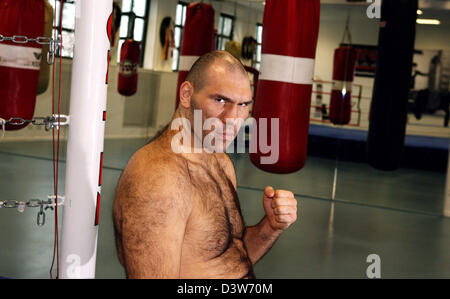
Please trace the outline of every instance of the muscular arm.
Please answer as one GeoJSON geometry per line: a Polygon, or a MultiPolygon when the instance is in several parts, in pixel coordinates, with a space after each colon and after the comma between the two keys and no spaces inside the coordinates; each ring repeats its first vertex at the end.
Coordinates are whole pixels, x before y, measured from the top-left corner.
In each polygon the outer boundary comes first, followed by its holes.
{"type": "Polygon", "coordinates": [[[122,178],[119,184],[116,199],[121,209],[120,231],[123,259],[124,264],[128,278],[178,278],[180,273],[181,250],[186,223],[190,213],[191,207],[189,200],[189,191],[176,171],[165,170],[156,172],[148,171],[144,174],[139,173],[129,174],[122,178]]]}
{"type": "Polygon", "coordinates": [[[264,217],[257,225],[253,226],[247,226],[245,230],[243,240],[247,249],[248,255],[252,263],[252,264],[256,264],[270,249],[278,238],[282,231],[283,230],[273,230],[270,226],[267,217],[264,217]]]}
{"type": "Polygon", "coordinates": [[[258,225],[250,227],[247,227],[244,236],[244,242],[247,248],[249,257],[253,264],[254,264],[264,256],[278,238],[282,231],[288,228],[297,218],[297,202],[292,192],[284,190],[274,190],[272,186],[268,186],[264,189],[263,204],[266,215],[258,225]]]}

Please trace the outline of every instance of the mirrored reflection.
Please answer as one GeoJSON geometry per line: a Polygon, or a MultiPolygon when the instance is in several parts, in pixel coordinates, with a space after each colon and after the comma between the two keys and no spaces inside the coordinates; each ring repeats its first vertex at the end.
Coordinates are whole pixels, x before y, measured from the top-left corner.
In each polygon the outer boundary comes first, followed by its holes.
{"type": "Polygon", "coordinates": [[[172,65],[172,69],[178,69],[179,57],[179,53],[178,49],[173,49],[173,54],[172,65]]]}
{"type": "Polygon", "coordinates": [[[143,17],[145,16],[147,0],[134,0],[133,5],[134,3],[133,12],[138,16],[143,17]]]}
{"type": "Polygon", "coordinates": [[[143,40],[144,28],[144,20],[142,19],[137,18],[135,19],[134,32],[134,39],[137,41],[141,41],[143,40]]]}
{"type": "Polygon", "coordinates": [[[69,29],[74,30],[75,28],[75,10],[76,8],[74,3],[64,3],[63,12],[63,17],[62,24],[64,29],[69,29]]]}
{"type": "Polygon", "coordinates": [[[128,16],[122,16],[121,19],[120,29],[120,33],[119,33],[121,38],[123,37],[127,37],[128,32],[128,28],[129,18],[128,16]]]}
{"type": "Polygon", "coordinates": [[[119,64],[120,60],[120,56],[122,44],[123,44],[125,40],[124,39],[120,39],[118,43],[117,50],[117,61],[119,64]]]}
{"type": "Polygon", "coordinates": [[[122,0],[122,12],[130,12],[132,8],[132,1],[134,0],[122,0]]]}
{"type": "Polygon", "coordinates": [[[75,42],[75,33],[66,31],[63,31],[62,34],[63,45],[62,56],[65,57],[73,57],[74,46],[75,42]]]}
{"type": "Polygon", "coordinates": [[[228,36],[231,35],[232,27],[232,20],[229,18],[225,18],[224,21],[223,34],[228,36]]]}
{"type": "Polygon", "coordinates": [[[177,5],[176,13],[176,17],[175,19],[176,25],[180,25],[182,24],[183,10],[183,6],[181,5],[177,5]]]}
{"type": "Polygon", "coordinates": [[[176,27],[174,32],[175,46],[177,48],[181,46],[181,29],[180,27],[176,27]]]}

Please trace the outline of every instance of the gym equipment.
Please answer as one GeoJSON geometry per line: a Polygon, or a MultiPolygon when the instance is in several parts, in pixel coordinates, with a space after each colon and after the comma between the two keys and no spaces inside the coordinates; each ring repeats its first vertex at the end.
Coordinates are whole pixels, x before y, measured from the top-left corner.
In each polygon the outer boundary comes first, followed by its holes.
{"type": "MultiPolygon", "coordinates": [[[[0,0],[0,41],[0,83],[0,117],[6,120],[17,117],[25,119],[31,119],[34,114],[39,76],[40,63],[42,52],[42,45],[35,42],[28,42],[29,37],[34,39],[42,36],[44,32],[45,6],[43,0],[0,0]],[[13,37],[13,40],[3,40],[5,37],[13,37]]],[[[5,130],[17,130],[25,127],[29,124],[25,122],[22,126],[6,124],[5,130]]]]}
{"type": "Polygon", "coordinates": [[[289,173],[294,172],[302,168],[306,163],[307,142],[315,55],[319,28],[320,6],[320,0],[290,0],[282,1],[268,0],[265,5],[263,25],[261,73],[258,80],[257,94],[252,113],[258,126],[253,126],[250,145],[251,149],[250,158],[253,164],[263,170],[275,173],[289,173]],[[279,155],[277,161],[271,161],[268,153],[261,147],[263,142],[279,149],[279,155]],[[261,119],[267,119],[267,130],[261,129],[261,119]],[[279,128],[272,128],[272,119],[279,119],[279,128]],[[275,130],[277,140],[271,140],[271,130],[275,130]],[[256,152],[252,152],[252,148],[256,148],[256,152]]]}

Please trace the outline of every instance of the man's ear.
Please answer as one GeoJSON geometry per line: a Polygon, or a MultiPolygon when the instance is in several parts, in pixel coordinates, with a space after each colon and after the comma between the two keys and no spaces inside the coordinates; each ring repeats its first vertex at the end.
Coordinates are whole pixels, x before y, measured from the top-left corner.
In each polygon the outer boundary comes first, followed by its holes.
{"type": "Polygon", "coordinates": [[[191,98],[194,92],[194,88],[192,84],[188,81],[184,81],[180,86],[180,103],[184,108],[189,109],[191,105],[191,98]]]}

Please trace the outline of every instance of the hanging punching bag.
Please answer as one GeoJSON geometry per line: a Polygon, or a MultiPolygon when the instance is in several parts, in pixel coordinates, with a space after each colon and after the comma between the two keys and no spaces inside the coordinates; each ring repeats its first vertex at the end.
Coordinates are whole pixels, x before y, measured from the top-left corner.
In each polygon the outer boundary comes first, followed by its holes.
{"type": "MultiPolygon", "coordinates": [[[[38,84],[37,93],[38,95],[43,93],[47,90],[49,82],[50,65],[47,63],[46,54],[48,51],[49,45],[42,45],[42,52],[40,66],[38,84]]],[[[46,0],[45,1],[45,14],[44,31],[43,36],[51,38],[52,37],[53,19],[53,8],[51,4],[46,0]]]]}
{"type": "Polygon", "coordinates": [[[178,78],[176,102],[176,107],[178,107],[179,101],[179,87],[184,81],[192,65],[198,57],[214,50],[214,10],[211,5],[204,3],[192,3],[188,5],[186,12],[186,17],[183,31],[178,72],[178,78]]]}
{"type": "Polygon", "coordinates": [[[382,1],[376,70],[376,74],[370,110],[368,140],[368,163],[375,168],[383,170],[394,170],[398,168],[401,159],[405,135],[407,115],[407,106],[410,83],[415,35],[415,28],[418,4],[416,0],[400,0],[396,1],[382,1]]]}
{"type": "Polygon", "coordinates": [[[329,118],[332,123],[341,125],[349,123],[351,118],[351,98],[352,82],[353,82],[357,56],[357,51],[351,47],[345,46],[341,46],[335,50],[334,55],[333,83],[330,100],[329,114],[329,118]]]}
{"type": "MultiPolygon", "coordinates": [[[[20,117],[26,119],[31,119],[34,113],[41,55],[42,51],[41,45],[31,42],[19,44],[11,41],[2,41],[0,44],[0,117],[7,120],[13,117],[20,117]]],[[[42,36],[44,29],[44,2],[41,0],[0,0],[0,34],[8,37],[15,36],[25,36],[31,38],[36,38],[42,36]]],[[[6,130],[15,130],[25,127],[28,123],[20,126],[6,125],[6,130]]]]}
{"type": "Polygon", "coordinates": [[[137,73],[140,57],[140,42],[135,41],[131,39],[127,39],[121,46],[120,59],[119,71],[118,78],[118,92],[125,96],[130,96],[135,94],[137,90],[138,72],[137,73]]]}
{"type": "Polygon", "coordinates": [[[283,1],[267,0],[265,5],[263,25],[261,73],[259,78],[256,98],[253,109],[253,113],[257,126],[252,128],[251,143],[251,148],[257,148],[256,152],[251,151],[250,156],[252,163],[259,168],[266,171],[276,173],[289,173],[299,170],[304,166],[306,159],[309,118],[315,55],[319,28],[320,0],[287,0],[283,1]],[[278,146],[279,154],[278,159],[274,161],[266,156],[272,155],[261,147],[261,141],[267,133],[267,145],[278,146]],[[279,128],[272,128],[271,118],[279,119],[279,128]],[[264,118],[267,119],[267,130],[261,130],[261,123],[265,123],[264,118]],[[276,140],[271,140],[273,136],[278,137],[278,145],[276,140]],[[271,134],[273,129],[275,135],[271,134]]]}

